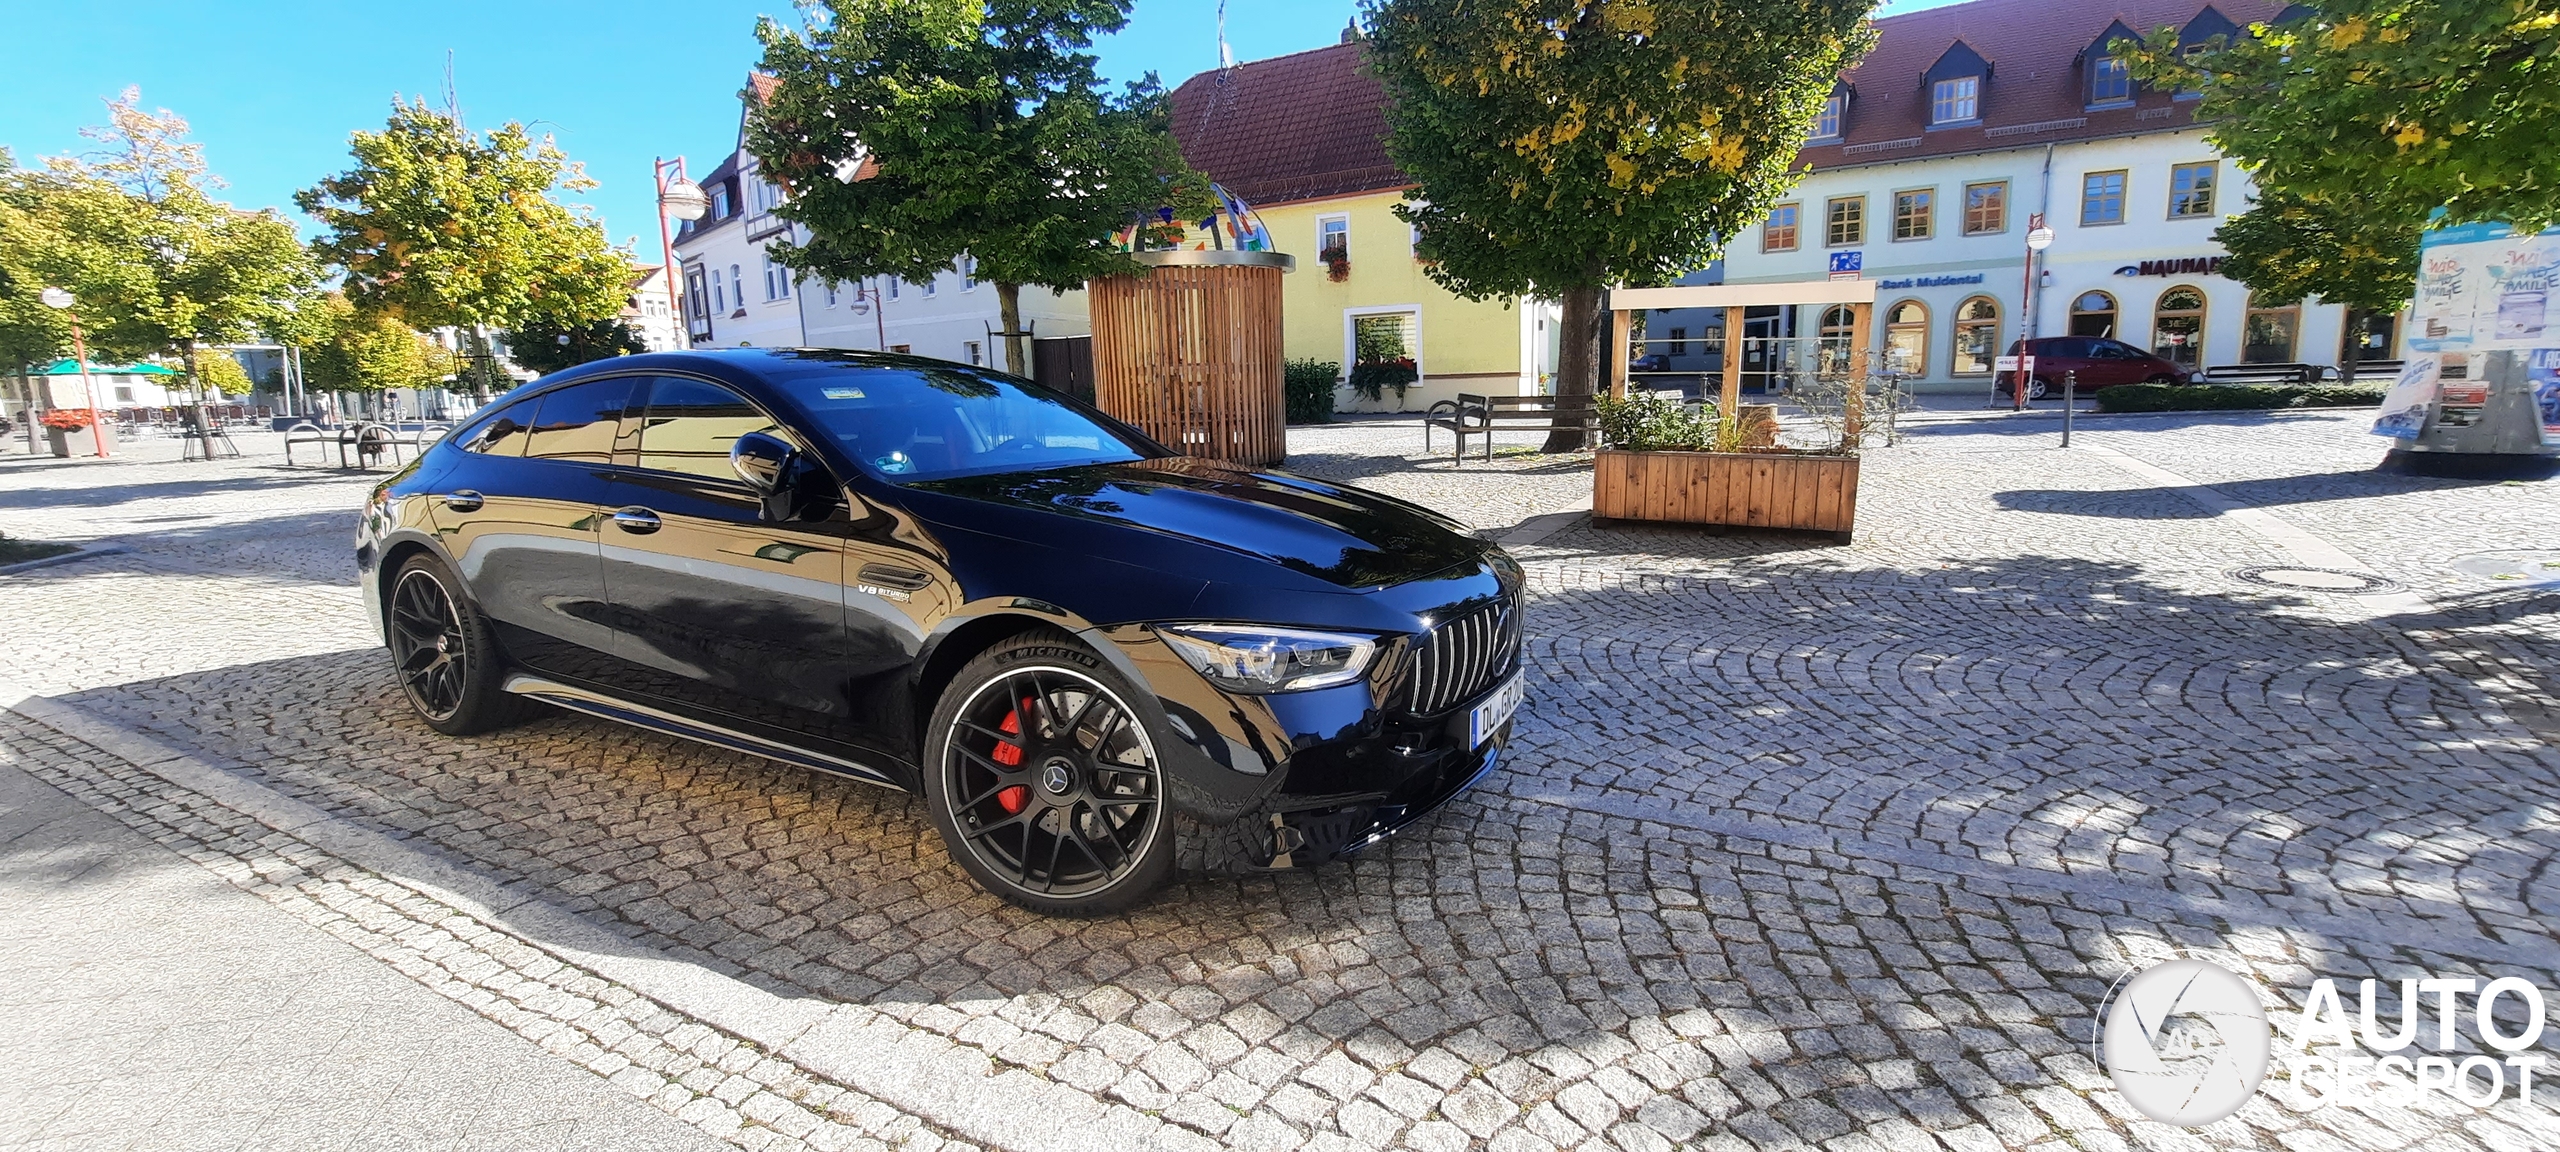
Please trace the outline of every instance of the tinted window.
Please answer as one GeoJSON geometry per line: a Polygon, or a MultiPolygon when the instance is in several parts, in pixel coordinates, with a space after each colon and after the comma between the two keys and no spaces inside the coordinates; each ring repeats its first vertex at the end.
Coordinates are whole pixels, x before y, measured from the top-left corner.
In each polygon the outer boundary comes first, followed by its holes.
{"type": "Polygon", "coordinates": [[[464,450],[492,455],[515,456],[522,454],[528,427],[534,418],[535,408],[539,397],[515,401],[467,429],[458,442],[464,450]]]}
{"type": "Polygon", "coordinates": [[[567,460],[600,465],[610,463],[616,434],[633,383],[628,377],[579,383],[542,394],[525,454],[530,457],[567,460]]]}
{"type": "Polygon", "coordinates": [[[1155,453],[1064,398],[1001,375],[960,366],[872,366],[811,356],[815,370],[778,376],[775,381],[815,416],[815,433],[832,437],[863,466],[893,481],[915,481],[966,475],[1038,470],[1143,459],[1155,453]]]}
{"type": "Polygon", "coordinates": [[[684,378],[657,378],[650,383],[639,448],[639,465],[644,468],[725,480],[738,479],[729,462],[730,449],[738,437],[749,432],[775,430],[773,423],[743,397],[721,386],[684,378]]]}

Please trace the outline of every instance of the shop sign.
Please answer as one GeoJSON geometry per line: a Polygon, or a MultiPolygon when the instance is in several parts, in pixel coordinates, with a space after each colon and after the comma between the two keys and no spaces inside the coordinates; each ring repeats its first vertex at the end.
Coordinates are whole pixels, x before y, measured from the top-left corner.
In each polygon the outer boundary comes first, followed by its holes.
{"type": "Polygon", "coordinates": [[[1951,275],[1929,276],[1878,281],[1879,290],[1891,290],[1945,286],[1978,285],[1985,283],[1985,274],[1975,273],[1966,275],[1951,275]]]}
{"type": "Polygon", "coordinates": [[[2119,267],[2114,273],[2120,276],[2170,276],[2217,275],[2226,258],[2220,256],[2148,260],[2119,267]]]}

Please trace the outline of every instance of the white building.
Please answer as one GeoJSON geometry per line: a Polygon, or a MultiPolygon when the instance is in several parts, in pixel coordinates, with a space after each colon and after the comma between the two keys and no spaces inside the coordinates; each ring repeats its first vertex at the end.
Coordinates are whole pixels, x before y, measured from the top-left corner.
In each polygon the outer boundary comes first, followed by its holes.
{"type": "MultiPolygon", "coordinates": [[[[2169,25],[2187,45],[2245,33],[2245,25],[2291,14],[2278,0],[1976,0],[1878,21],[1879,46],[1841,80],[1801,158],[1813,171],[1765,221],[1735,237],[1727,252],[1725,283],[1814,280],[1851,271],[1879,282],[1872,342],[1926,391],[1989,390],[1993,359],[2027,328],[2036,336],[2111,336],[2189,366],[2392,358],[2398,354],[2396,317],[2372,317],[2350,341],[2343,306],[2253,299],[2245,286],[2217,274],[2224,251],[2211,237],[2221,221],[2248,208],[2248,177],[2207,142],[2190,97],[2134,83],[2108,45],[2169,25]],[[2031,215],[2041,214],[2056,236],[2029,280],[2024,236],[2031,215]]],[[[1811,309],[1762,308],[1746,314],[1746,337],[1843,335],[1811,309]]]]}
{"type": "MultiPolygon", "coordinates": [[[[885,350],[1000,368],[1004,367],[1001,309],[994,285],[975,278],[973,261],[964,258],[954,269],[917,283],[879,276],[857,285],[815,285],[801,296],[802,323],[811,346],[885,350]]],[[[1086,293],[1080,288],[1064,294],[1027,286],[1020,294],[1020,317],[1035,340],[1091,335],[1086,293]]]]}
{"type": "Polygon", "coordinates": [[[636,265],[629,283],[629,295],[620,319],[638,333],[647,351],[654,352],[676,350],[689,346],[680,330],[663,265],[636,265]]]}

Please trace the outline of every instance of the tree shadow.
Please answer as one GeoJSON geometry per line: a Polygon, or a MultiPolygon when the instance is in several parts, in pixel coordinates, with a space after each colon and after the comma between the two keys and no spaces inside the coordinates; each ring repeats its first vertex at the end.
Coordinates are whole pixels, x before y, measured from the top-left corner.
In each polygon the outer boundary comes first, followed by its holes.
{"type": "MultiPolygon", "coordinates": [[[[2244,506],[2256,508],[2358,500],[2495,486],[2508,480],[2434,478],[2376,469],[2213,482],[2210,487],[2244,506]]],[[[2148,519],[2206,519],[2220,514],[2188,500],[2182,489],[2166,487],[2084,490],[2058,489],[2007,490],[1991,494],[2001,509],[2066,515],[2148,519]]]]}
{"type": "MultiPolygon", "coordinates": [[[[356,470],[331,470],[324,472],[286,468],[278,465],[261,473],[225,475],[198,480],[156,481],[132,484],[107,484],[78,487],[47,487],[0,490],[0,508],[22,509],[102,507],[143,501],[170,500],[219,494],[285,490],[327,483],[341,483],[365,474],[356,470]]],[[[375,478],[386,478],[392,473],[380,472],[375,478]]]]}

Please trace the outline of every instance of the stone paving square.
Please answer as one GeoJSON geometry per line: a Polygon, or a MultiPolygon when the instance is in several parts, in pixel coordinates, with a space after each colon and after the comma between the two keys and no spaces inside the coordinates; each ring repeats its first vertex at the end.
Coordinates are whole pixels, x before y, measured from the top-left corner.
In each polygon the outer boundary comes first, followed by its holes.
{"type": "Polygon", "coordinates": [[[0,531],[129,549],[0,579],[1,679],[29,700],[0,735],[0,761],[249,891],[277,917],[356,922],[385,972],[515,1033],[525,1056],[739,1146],[1037,1146],[1041,1114],[1096,1116],[1130,1146],[1701,1149],[2540,1148],[2560,1145],[2553,1099],[2298,1112],[2265,1092],[2233,1118],[2188,1132],[2140,1117],[2089,1054],[2099,1005],[2116,979],[2181,952],[2215,960],[2285,997],[2320,977],[2517,976],[2560,990],[2560,587],[2477,576],[2465,557],[2551,546],[2560,487],[2387,476],[2360,413],[2084,418],[2068,451],[2052,421],[1924,412],[1864,461],[1857,541],[1592,523],[1588,456],[1537,456],[1522,435],[1486,464],[1426,457],[1410,420],[1293,429],[1291,466],[1419,501],[1509,544],[1529,574],[1530,701],[1505,771],[1409,834],[1348,865],[1281,877],[1189,878],[1119,919],[1051,921],[1007,907],[967,882],[910,798],[564,714],[468,741],[436,737],[410,715],[357,608],[347,518],[373,477],[283,467],[259,444],[229,464],[0,462],[0,531]],[[279,840],[222,787],[152,805],[171,761],[329,819],[592,926],[656,968],[629,979],[406,888],[374,863],[279,840]],[[698,1020],[647,972],[694,972],[919,1052],[915,1083],[988,1087],[950,1095],[835,1070],[809,1045],[760,1045],[751,1022],[698,1020]],[[2396,586],[2377,597],[2250,584],[2235,571],[2289,565],[2358,569],[2396,586]]]}

